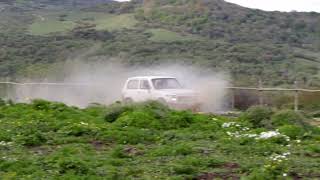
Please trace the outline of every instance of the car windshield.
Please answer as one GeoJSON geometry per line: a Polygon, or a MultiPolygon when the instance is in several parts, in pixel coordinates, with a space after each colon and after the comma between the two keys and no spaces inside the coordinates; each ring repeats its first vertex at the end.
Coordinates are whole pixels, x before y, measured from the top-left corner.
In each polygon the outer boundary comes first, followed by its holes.
{"type": "Polygon", "coordinates": [[[182,88],[178,81],[174,78],[160,78],[156,79],[153,79],[152,82],[155,89],[180,89],[182,88]]]}

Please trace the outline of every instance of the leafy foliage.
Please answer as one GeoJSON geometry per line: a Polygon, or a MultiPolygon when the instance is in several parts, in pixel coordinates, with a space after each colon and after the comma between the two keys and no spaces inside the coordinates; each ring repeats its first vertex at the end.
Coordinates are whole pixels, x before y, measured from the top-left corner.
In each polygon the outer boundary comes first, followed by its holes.
{"type": "Polygon", "coordinates": [[[254,127],[258,128],[261,127],[268,126],[268,120],[269,122],[271,117],[273,113],[273,112],[270,108],[261,106],[255,106],[250,108],[243,114],[243,118],[249,121],[253,126],[254,127]]]}
{"type": "Polygon", "coordinates": [[[279,128],[280,133],[273,137],[260,139],[255,134],[262,134],[267,129],[261,128],[249,128],[248,125],[253,119],[236,118],[230,118],[212,115],[194,114],[190,112],[172,110],[156,102],[149,102],[127,105],[115,104],[107,107],[99,105],[92,105],[84,109],[69,107],[63,104],[41,100],[35,100],[30,104],[21,104],[5,103],[0,109],[0,177],[17,179],[30,178],[77,179],[82,178],[99,179],[103,178],[118,179],[139,177],[144,179],[161,178],[172,179],[205,177],[203,176],[248,178],[254,179],[263,175],[267,178],[281,178],[284,174],[293,179],[298,173],[300,177],[311,178],[318,176],[312,173],[318,170],[317,159],[312,157],[319,155],[317,140],[320,131],[318,127],[312,127],[308,132],[308,138],[305,138],[305,131],[302,127],[295,125],[286,125],[279,128]],[[288,141],[285,135],[293,138],[288,141]]]}
{"type": "Polygon", "coordinates": [[[280,111],[273,115],[271,119],[273,125],[277,127],[277,126],[288,125],[297,125],[302,127],[306,127],[307,125],[306,121],[305,123],[305,118],[302,114],[295,112],[291,110],[282,110],[284,111],[280,111]]]}
{"type": "Polygon", "coordinates": [[[296,139],[299,138],[301,139],[306,131],[305,129],[299,126],[293,125],[284,125],[286,126],[281,126],[279,129],[280,132],[288,136],[292,139],[296,139]]]}

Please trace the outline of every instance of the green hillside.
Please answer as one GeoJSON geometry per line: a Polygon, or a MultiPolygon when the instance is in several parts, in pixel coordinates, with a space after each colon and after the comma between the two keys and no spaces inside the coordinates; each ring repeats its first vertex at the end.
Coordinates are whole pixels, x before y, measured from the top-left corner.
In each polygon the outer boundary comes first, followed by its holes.
{"type": "Polygon", "coordinates": [[[51,1],[30,0],[13,3],[0,2],[0,44],[1,48],[0,59],[0,77],[25,75],[26,68],[34,74],[33,65],[45,64],[49,70],[51,64],[65,61],[78,52],[82,52],[95,44],[101,44],[100,48],[90,55],[89,59],[96,59],[93,57],[118,58],[123,63],[146,65],[178,60],[191,65],[209,67],[217,71],[222,71],[230,74],[235,85],[255,85],[260,77],[267,86],[291,86],[295,80],[299,80],[301,85],[307,87],[320,87],[319,61],[318,53],[320,46],[320,25],[318,13],[297,13],[267,12],[245,8],[219,0],[208,1],[204,0],[150,0],[146,1],[136,0],[124,3],[99,1],[93,1],[88,4],[81,0],[55,2],[51,1]]]}

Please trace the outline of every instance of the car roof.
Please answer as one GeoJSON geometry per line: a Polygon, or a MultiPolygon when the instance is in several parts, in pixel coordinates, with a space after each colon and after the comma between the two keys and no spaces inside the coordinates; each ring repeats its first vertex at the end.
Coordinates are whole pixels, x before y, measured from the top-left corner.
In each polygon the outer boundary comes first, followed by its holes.
{"type": "Polygon", "coordinates": [[[153,79],[161,79],[168,78],[172,78],[177,79],[175,77],[169,76],[135,76],[137,77],[132,77],[128,78],[128,80],[143,79],[150,79],[148,80],[153,79]]]}

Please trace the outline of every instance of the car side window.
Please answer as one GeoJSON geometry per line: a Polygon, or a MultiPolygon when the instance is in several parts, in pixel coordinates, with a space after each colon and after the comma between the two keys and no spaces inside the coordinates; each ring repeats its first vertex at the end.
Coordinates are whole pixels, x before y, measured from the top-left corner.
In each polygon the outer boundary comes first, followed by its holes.
{"type": "Polygon", "coordinates": [[[139,85],[139,81],[137,80],[130,80],[127,85],[127,89],[138,89],[139,85]]]}
{"type": "Polygon", "coordinates": [[[140,83],[140,89],[151,89],[150,85],[148,81],[149,80],[141,80],[140,83]]]}

